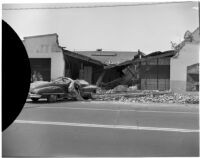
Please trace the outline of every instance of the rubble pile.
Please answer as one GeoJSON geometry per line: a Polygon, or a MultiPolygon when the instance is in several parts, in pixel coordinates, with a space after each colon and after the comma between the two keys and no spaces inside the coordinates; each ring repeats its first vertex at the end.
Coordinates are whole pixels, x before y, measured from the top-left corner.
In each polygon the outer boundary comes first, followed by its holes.
{"type": "Polygon", "coordinates": [[[95,93],[100,94],[111,94],[125,92],[127,92],[136,93],[141,91],[137,90],[137,86],[132,86],[128,87],[125,85],[118,85],[120,86],[116,86],[115,88],[107,90],[101,89],[102,88],[97,89],[97,92],[95,93]]]}
{"type": "Polygon", "coordinates": [[[161,93],[157,91],[143,91],[144,95],[135,95],[131,97],[129,96],[123,95],[125,96],[113,95],[108,95],[112,92],[111,91],[107,92],[106,90],[104,94],[105,95],[100,95],[98,98],[98,100],[107,101],[112,101],[127,102],[131,102],[148,103],[171,103],[188,104],[199,104],[199,96],[189,95],[182,95],[182,94],[167,92],[169,93],[161,93]]]}

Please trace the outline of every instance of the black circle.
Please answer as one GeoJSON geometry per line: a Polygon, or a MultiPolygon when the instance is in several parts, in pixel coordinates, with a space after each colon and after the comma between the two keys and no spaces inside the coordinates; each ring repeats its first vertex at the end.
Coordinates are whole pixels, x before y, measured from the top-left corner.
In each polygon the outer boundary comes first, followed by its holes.
{"type": "Polygon", "coordinates": [[[4,130],[14,121],[21,111],[26,101],[30,85],[30,75],[31,77],[30,71],[31,73],[30,65],[27,53],[25,48],[21,40],[15,32],[6,22],[2,20],[2,130],[4,130]]]}

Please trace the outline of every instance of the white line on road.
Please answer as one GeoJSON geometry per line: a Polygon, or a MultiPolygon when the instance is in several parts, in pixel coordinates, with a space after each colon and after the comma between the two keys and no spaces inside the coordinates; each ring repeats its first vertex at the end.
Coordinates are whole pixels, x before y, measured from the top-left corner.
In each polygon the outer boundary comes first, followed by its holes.
{"type": "Polygon", "coordinates": [[[15,120],[14,123],[23,124],[28,124],[45,125],[53,125],[66,126],[83,127],[89,127],[102,128],[117,129],[134,130],[139,130],[156,131],[174,132],[184,132],[188,133],[195,132],[199,132],[199,130],[191,129],[186,129],[168,128],[150,127],[131,126],[121,125],[111,125],[93,124],[77,123],[59,122],[44,121],[40,121],[22,120],[15,120]]]}
{"type": "Polygon", "coordinates": [[[62,109],[77,110],[86,110],[101,111],[111,111],[115,112],[122,111],[129,112],[133,111],[135,112],[139,112],[143,113],[142,112],[146,113],[150,112],[148,113],[176,113],[174,114],[178,113],[177,114],[181,113],[186,114],[199,114],[196,112],[184,112],[168,111],[160,111],[144,110],[139,110],[123,109],[119,109],[113,110],[113,109],[97,108],[82,108],[66,107],[45,107],[39,106],[41,107],[37,107],[35,108],[48,109],[62,109]]]}

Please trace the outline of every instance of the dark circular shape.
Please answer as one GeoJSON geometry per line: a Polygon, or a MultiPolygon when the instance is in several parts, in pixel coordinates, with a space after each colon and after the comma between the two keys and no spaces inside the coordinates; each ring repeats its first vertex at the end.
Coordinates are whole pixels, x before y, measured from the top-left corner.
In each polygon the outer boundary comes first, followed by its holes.
{"type": "Polygon", "coordinates": [[[47,97],[47,101],[50,102],[56,102],[57,100],[57,95],[50,95],[47,97]]]}
{"type": "Polygon", "coordinates": [[[27,98],[30,85],[30,79],[31,73],[30,65],[27,53],[25,48],[21,40],[15,32],[6,22],[2,20],[2,130],[4,130],[14,121],[21,111],[25,103],[27,98]]]}

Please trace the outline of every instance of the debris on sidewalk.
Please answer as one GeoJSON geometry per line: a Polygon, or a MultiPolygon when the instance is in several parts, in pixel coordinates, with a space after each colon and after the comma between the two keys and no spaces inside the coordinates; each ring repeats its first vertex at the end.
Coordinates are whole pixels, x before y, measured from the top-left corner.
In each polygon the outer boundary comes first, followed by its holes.
{"type": "Polygon", "coordinates": [[[115,93],[122,92],[127,92],[128,86],[126,85],[120,85],[116,86],[113,90],[113,92],[117,92],[115,93]]]}
{"type": "MultiPolygon", "coordinates": [[[[111,101],[130,102],[149,103],[170,103],[189,104],[199,104],[199,96],[191,95],[186,95],[175,93],[173,93],[169,91],[148,90],[144,90],[142,91],[134,89],[131,94],[129,90],[125,92],[125,89],[125,87],[120,86],[121,90],[122,90],[120,94],[118,90],[116,94],[116,90],[113,89],[105,91],[105,90],[98,91],[98,95],[96,97],[97,100],[107,101],[111,101]]],[[[127,89],[129,89],[130,88],[126,88],[127,89]]]]}

